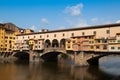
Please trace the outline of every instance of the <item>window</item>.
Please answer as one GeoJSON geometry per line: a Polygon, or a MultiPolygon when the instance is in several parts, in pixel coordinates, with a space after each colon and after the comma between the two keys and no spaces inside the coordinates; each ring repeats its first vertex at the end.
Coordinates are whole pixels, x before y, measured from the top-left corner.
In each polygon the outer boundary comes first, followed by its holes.
{"type": "Polygon", "coordinates": [[[112,50],[116,48],[115,47],[111,47],[112,50]]]}
{"type": "Polygon", "coordinates": [[[93,41],[89,41],[90,44],[93,44],[95,42],[93,41]]]}
{"type": "Polygon", "coordinates": [[[97,49],[101,48],[97,45],[96,48],[97,49]]]}
{"type": "Polygon", "coordinates": [[[11,41],[8,42],[11,44],[11,41]]]}
{"type": "Polygon", "coordinates": [[[12,45],[10,45],[10,48],[12,48],[12,45]]]}
{"type": "Polygon", "coordinates": [[[41,34],[40,37],[41,38],[42,38],[41,34]]]}
{"type": "Polygon", "coordinates": [[[94,49],[94,46],[91,46],[91,49],[94,49]]]}
{"type": "Polygon", "coordinates": [[[96,43],[100,43],[100,40],[96,40],[96,43]]]}
{"type": "Polygon", "coordinates": [[[37,48],[37,46],[34,47],[37,48]]]}
{"type": "Polygon", "coordinates": [[[70,34],[73,36],[74,36],[74,33],[70,34]]]}
{"type": "Polygon", "coordinates": [[[49,35],[46,36],[49,37],[49,35]]]}
{"type": "Polygon", "coordinates": [[[67,47],[70,48],[70,46],[67,47]]]}
{"type": "Polygon", "coordinates": [[[64,36],[65,36],[64,32],[63,35],[64,36]]]}
{"type": "Polygon", "coordinates": [[[75,40],[73,40],[73,43],[75,43],[75,40]]]}
{"type": "Polygon", "coordinates": [[[120,40],[118,40],[118,43],[120,43],[120,40]]]}
{"type": "Polygon", "coordinates": [[[79,45],[74,45],[73,48],[77,48],[78,46],[79,45]]]}
{"type": "Polygon", "coordinates": [[[9,38],[12,39],[12,37],[9,38]]]}
{"type": "Polygon", "coordinates": [[[83,33],[82,31],[82,35],[85,35],[84,31],[83,33]]]}
{"type": "Polygon", "coordinates": [[[102,43],[107,43],[107,41],[108,40],[104,39],[103,38],[102,43]]]}
{"type": "Polygon", "coordinates": [[[5,35],[5,39],[8,39],[7,35],[6,37],[5,35]]]}
{"type": "Polygon", "coordinates": [[[67,42],[70,43],[70,41],[67,42]]]}
{"type": "Polygon", "coordinates": [[[106,30],[106,34],[109,34],[110,32],[110,30],[106,30]]]}
{"type": "Polygon", "coordinates": [[[120,50],[120,47],[118,47],[118,50],[120,50]]]}
{"type": "Polygon", "coordinates": [[[54,37],[56,37],[56,34],[54,34],[54,37]]]}
{"type": "Polygon", "coordinates": [[[92,45],[94,42],[95,41],[91,41],[92,45]]]}
{"type": "Polygon", "coordinates": [[[104,44],[103,49],[107,49],[107,45],[105,45],[104,44]]]}
{"type": "Polygon", "coordinates": [[[93,34],[96,35],[96,31],[93,31],[93,34]]]}
{"type": "Polygon", "coordinates": [[[4,45],[7,47],[7,44],[4,45]]]}

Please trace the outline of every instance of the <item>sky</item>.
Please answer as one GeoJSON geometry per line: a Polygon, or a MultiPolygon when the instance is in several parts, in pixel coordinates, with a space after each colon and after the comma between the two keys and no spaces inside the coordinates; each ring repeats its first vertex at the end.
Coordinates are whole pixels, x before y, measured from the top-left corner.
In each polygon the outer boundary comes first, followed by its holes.
{"type": "Polygon", "coordinates": [[[90,26],[95,25],[110,24],[115,23],[119,23],[120,21],[120,0],[0,0],[0,23],[6,23],[11,22],[21,28],[28,29],[32,29],[36,31],[38,31],[41,29],[47,29],[52,30],[61,29],[72,28],[90,26]]]}

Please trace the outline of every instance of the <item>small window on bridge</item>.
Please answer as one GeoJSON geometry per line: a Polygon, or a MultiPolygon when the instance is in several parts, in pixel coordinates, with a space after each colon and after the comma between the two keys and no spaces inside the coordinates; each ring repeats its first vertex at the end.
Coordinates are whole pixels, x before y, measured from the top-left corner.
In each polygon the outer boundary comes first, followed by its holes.
{"type": "Polygon", "coordinates": [[[41,38],[42,38],[41,34],[40,37],[41,38]]]}
{"type": "Polygon", "coordinates": [[[120,47],[118,47],[118,50],[120,50],[120,47]]]}
{"type": "Polygon", "coordinates": [[[109,34],[110,32],[110,30],[106,30],[106,33],[109,34]]]}
{"type": "Polygon", "coordinates": [[[120,40],[118,40],[118,43],[120,43],[120,40]]]}
{"type": "Polygon", "coordinates": [[[82,33],[83,37],[85,34],[83,31],[82,33]]]}
{"type": "Polygon", "coordinates": [[[97,49],[99,49],[101,47],[97,45],[96,48],[97,49]]]}
{"type": "Polygon", "coordinates": [[[93,31],[93,34],[96,35],[96,31],[93,31]]]}
{"type": "Polygon", "coordinates": [[[73,36],[74,36],[74,33],[70,34],[73,36]]]}
{"type": "Polygon", "coordinates": [[[56,34],[54,34],[54,37],[56,37],[56,34]]]}
{"type": "Polygon", "coordinates": [[[49,35],[46,36],[49,37],[49,35]]]}
{"type": "Polygon", "coordinates": [[[70,46],[67,47],[70,48],[70,46]]]}
{"type": "Polygon", "coordinates": [[[94,46],[91,46],[91,49],[94,49],[94,46]]]}
{"type": "Polygon", "coordinates": [[[63,35],[64,36],[65,36],[64,32],[63,35]]]}
{"type": "Polygon", "coordinates": [[[116,48],[115,47],[111,47],[112,50],[116,48]]]}

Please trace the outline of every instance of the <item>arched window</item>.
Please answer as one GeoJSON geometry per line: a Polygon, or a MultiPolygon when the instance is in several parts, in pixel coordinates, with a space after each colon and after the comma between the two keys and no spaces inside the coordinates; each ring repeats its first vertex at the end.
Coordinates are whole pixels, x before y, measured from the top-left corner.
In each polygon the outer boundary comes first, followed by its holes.
{"type": "Polygon", "coordinates": [[[65,43],[65,39],[61,39],[60,42],[60,48],[65,48],[66,44],[65,43]]]}
{"type": "Polygon", "coordinates": [[[57,39],[54,39],[52,42],[52,47],[59,47],[59,43],[57,39]]]}
{"type": "Polygon", "coordinates": [[[48,38],[45,42],[45,48],[51,47],[51,43],[49,39],[48,38]]]}

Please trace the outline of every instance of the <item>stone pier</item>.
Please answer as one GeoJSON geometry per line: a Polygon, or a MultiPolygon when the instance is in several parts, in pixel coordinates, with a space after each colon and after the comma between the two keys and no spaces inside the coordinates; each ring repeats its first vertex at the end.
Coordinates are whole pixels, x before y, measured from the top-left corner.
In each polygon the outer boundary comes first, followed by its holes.
{"type": "Polygon", "coordinates": [[[81,53],[74,52],[74,61],[76,65],[83,66],[88,66],[94,64],[94,65],[98,65],[98,58],[95,58],[99,55],[91,54],[93,53],[89,54],[88,54],[84,52],[79,52],[81,53]]]}

